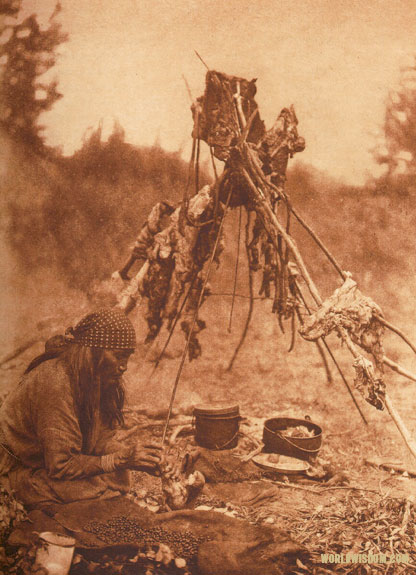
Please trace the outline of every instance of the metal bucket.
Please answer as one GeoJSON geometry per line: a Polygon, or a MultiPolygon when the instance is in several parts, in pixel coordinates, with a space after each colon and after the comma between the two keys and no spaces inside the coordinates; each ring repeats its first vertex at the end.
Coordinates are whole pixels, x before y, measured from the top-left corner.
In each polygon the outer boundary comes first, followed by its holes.
{"type": "Polygon", "coordinates": [[[264,451],[270,453],[275,453],[292,457],[308,461],[317,455],[320,449],[322,441],[322,428],[316,424],[308,420],[292,418],[279,417],[266,420],[264,424],[263,435],[264,451]],[[286,429],[295,427],[301,425],[314,432],[314,436],[310,437],[288,437],[283,433],[286,429]]]}
{"type": "Polygon", "coordinates": [[[214,450],[231,449],[237,446],[238,442],[239,424],[241,418],[239,414],[239,408],[238,404],[213,404],[211,405],[199,405],[194,407],[194,412],[195,440],[199,446],[214,450]]]}

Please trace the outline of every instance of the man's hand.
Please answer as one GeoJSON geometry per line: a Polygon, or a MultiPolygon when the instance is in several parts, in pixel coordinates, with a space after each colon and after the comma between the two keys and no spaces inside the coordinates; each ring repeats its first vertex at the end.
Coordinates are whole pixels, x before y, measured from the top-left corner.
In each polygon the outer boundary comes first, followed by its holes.
{"type": "Polygon", "coordinates": [[[152,474],[158,474],[162,456],[162,450],[161,446],[153,443],[140,443],[139,441],[136,445],[124,448],[115,455],[115,464],[117,468],[121,468],[145,471],[152,474]]]}

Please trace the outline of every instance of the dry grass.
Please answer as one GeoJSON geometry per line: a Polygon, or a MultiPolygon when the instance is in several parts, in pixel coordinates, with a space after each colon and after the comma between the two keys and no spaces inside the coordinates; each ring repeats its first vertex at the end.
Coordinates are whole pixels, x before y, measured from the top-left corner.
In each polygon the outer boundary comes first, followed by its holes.
{"type": "MultiPolygon", "coordinates": [[[[414,481],[367,467],[365,458],[374,455],[400,459],[406,464],[414,466],[396,429],[385,412],[378,412],[358,397],[370,425],[365,427],[334,369],[334,384],[327,384],[315,346],[299,339],[293,352],[288,354],[290,335],[281,333],[269,301],[256,301],[254,319],[246,342],[232,372],[225,370],[242,328],[247,310],[247,299],[238,299],[231,333],[227,332],[230,298],[213,296],[204,305],[202,315],[207,321],[207,329],[201,335],[203,358],[185,366],[175,405],[176,411],[189,412],[193,404],[203,401],[238,400],[243,414],[265,418],[278,414],[300,416],[307,414],[324,428],[324,455],[351,477],[354,484],[377,490],[379,494],[351,494],[342,490],[329,492],[335,499],[307,495],[303,504],[293,495],[285,500],[294,518],[288,525],[295,537],[304,542],[317,558],[324,549],[343,552],[357,549],[407,552],[413,536],[414,508],[404,534],[394,530],[402,527],[405,497],[414,489],[414,481]],[[317,505],[324,506],[317,514],[317,505]]],[[[46,316],[59,317],[59,329],[82,315],[93,303],[82,290],[75,289],[70,275],[84,266],[93,277],[103,277],[121,262],[145,216],[149,200],[136,192],[137,175],[124,175],[116,182],[98,178],[99,167],[74,197],[82,199],[82,208],[71,221],[71,199],[62,200],[63,212],[55,211],[49,195],[51,186],[68,182],[60,167],[20,157],[12,166],[10,199],[14,198],[13,244],[27,264],[12,278],[14,289],[7,307],[8,319],[4,337],[4,349],[10,346],[13,332],[19,342],[46,316]],[[16,229],[20,216],[32,202],[49,206],[44,220],[23,218],[16,229]],[[95,205],[104,198],[100,211],[106,221],[92,229],[89,222],[95,219],[95,205]],[[25,247],[33,232],[43,234],[50,230],[42,240],[40,254],[36,254],[38,243],[25,247]],[[61,270],[47,265],[50,254],[52,264],[63,257],[61,270]],[[125,203],[119,203],[120,194],[125,194],[125,203]],[[129,224],[123,231],[124,217],[129,224]]],[[[353,190],[294,171],[288,180],[293,201],[337,257],[343,269],[351,270],[364,293],[373,297],[383,309],[387,318],[393,320],[415,339],[414,296],[415,291],[413,230],[416,214],[408,198],[378,196],[363,189],[353,190]]],[[[129,371],[129,393],[132,405],[155,412],[166,411],[183,343],[183,336],[177,333],[169,348],[169,358],[164,359],[153,378],[148,380],[153,367],[148,349],[141,343],[129,371]]],[[[325,296],[331,293],[339,281],[302,231],[295,227],[294,232],[312,274],[325,296]]],[[[412,433],[416,433],[416,420],[414,416],[414,385],[387,371],[386,378],[389,393],[412,433]]],[[[212,278],[213,293],[229,292],[233,277],[237,213],[231,213],[227,225],[227,249],[220,269],[212,278]]],[[[40,343],[0,371],[2,391],[16,384],[27,362],[42,348],[40,343]]],[[[390,357],[416,371],[415,357],[394,335],[386,335],[386,347],[390,357]]],[[[329,338],[330,343],[348,378],[352,381],[351,359],[335,338],[329,338]]],[[[401,573],[399,566],[370,571],[361,565],[352,573],[401,573]]],[[[141,342],[145,336],[145,326],[139,310],[132,315],[141,342]]],[[[238,292],[247,293],[245,264],[241,263],[238,292]]],[[[159,160],[152,163],[149,155],[149,178],[157,172],[159,160]]],[[[160,197],[153,187],[151,203],[160,197]]],[[[346,566],[338,566],[339,573],[348,573],[346,566]]],[[[164,193],[167,182],[159,180],[164,193]]],[[[16,262],[14,251],[8,261],[16,262]]]]}

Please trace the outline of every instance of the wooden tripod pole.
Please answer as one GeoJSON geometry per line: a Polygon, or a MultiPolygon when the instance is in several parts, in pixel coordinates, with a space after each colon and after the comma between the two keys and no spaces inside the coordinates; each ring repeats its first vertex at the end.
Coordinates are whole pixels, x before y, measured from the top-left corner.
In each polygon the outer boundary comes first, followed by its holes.
{"type": "MultiPolygon", "coordinates": [[[[241,171],[248,185],[251,195],[250,199],[263,223],[264,227],[270,238],[276,250],[278,250],[278,235],[280,234],[291,251],[295,261],[304,280],[313,298],[317,305],[321,306],[323,302],[319,292],[310,275],[294,240],[286,231],[274,213],[272,206],[266,194],[260,189],[256,185],[250,175],[244,167],[241,171]]],[[[390,398],[386,394],[384,403],[393,421],[397,427],[412,455],[416,458],[416,444],[411,437],[410,433],[392,403],[390,398]]],[[[360,358],[361,354],[356,348],[349,335],[343,328],[338,328],[337,332],[355,359],[360,358]]]]}
{"type": "Polygon", "coordinates": [[[396,425],[406,444],[412,454],[416,459],[416,441],[412,437],[404,422],[392,403],[390,397],[386,394],[384,401],[384,403],[391,417],[396,425]]]}

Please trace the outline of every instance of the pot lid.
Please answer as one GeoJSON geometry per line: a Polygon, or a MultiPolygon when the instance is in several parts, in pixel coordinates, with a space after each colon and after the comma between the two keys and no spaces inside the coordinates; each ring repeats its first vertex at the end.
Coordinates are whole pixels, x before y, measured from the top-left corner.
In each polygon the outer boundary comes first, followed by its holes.
{"type": "Polygon", "coordinates": [[[239,415],[239,405],[234,403],[226,402],[215,402],[217,403],[201,404],[194,406],[194,415],[239,415]]]}

